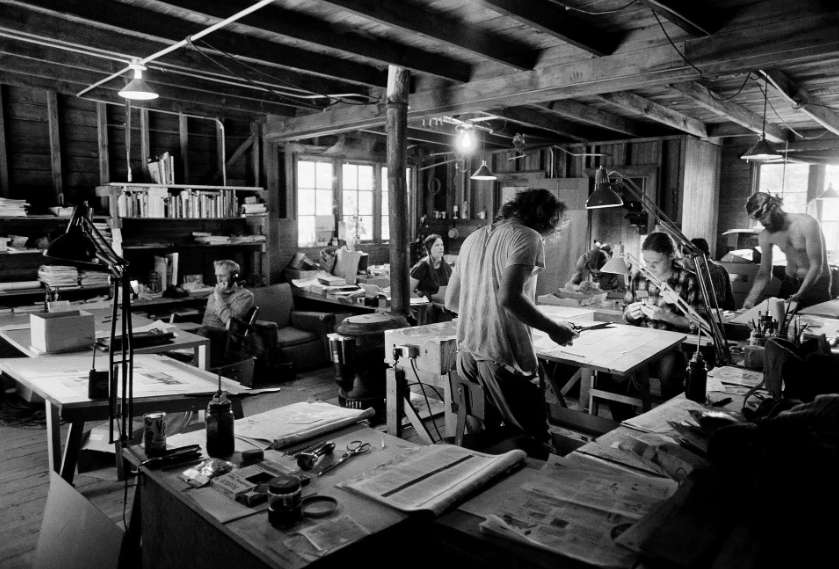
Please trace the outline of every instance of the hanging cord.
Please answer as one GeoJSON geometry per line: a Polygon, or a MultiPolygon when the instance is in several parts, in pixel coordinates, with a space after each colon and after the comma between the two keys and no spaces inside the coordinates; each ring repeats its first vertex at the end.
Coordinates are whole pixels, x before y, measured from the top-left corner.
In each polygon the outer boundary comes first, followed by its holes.
{"type": "Polygon", "coordinates": [[[619,12],[635,4],[639,0],[631,0],[630,2],[623,6],[615,9],[602,11],[600,12],[590,11],[575,7],[567,5],[560,1],[556,0],[551,0],[555,3],[558,4],[564,8],[569,11],[574,11],[582,13],[589,15],[601,15],[610,14],[614,13],[619,12]]]}
{"type": "Polygon", "coordinates": [[[430,402],[425,389],[426,385],[422,382],[419,376],[418,371],[415,360],[412,358],[410,358],[411,364],[412,369],[416,378],[417,382],[421,387],[422,391],[428,410],[429,414],[429,418],[439,438],[439,442],[443,442],[443,437],[438,428],[432,412],[430,402]]]}

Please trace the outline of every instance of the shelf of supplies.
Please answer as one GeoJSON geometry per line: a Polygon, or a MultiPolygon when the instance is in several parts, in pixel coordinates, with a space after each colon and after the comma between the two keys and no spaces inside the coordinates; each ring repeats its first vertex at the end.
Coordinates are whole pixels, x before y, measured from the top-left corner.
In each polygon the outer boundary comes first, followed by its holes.
{"type": "Polygon", "coordinates": [[[150,250],[173,249],[199,249],[225,247],[258,247],[265,248],[266,242],[258,242],[256,243],[244,243],[204,244],[185,244],[163,243],[155,244],[127,245],[123,244],[123,250],[150,250]]]}
{"type": "MultiPolygon", "coordinates": [[[[71,216],[62,217],[50,215],[27,215],[25,216],[0,216],[0,221],[7,221],[14,222],[21,221],[25,222],[29,221],[36,222],[53,221],[65,223],[69,221],[71,216]]],[[[111,218],[108,216],[94,215],[93,221],[106,221],[111,218]]]]}
{"type": "MultiPolygon", "coordinates": [[[[110,290],[110,285],[98,285],[94,286],[67,286],[51,287],[52,290],[61,294],[68,292],[91,291],[97,291],[110,290]]],[[[39,288],[16,290],[0,291],[0,299],[19,296],[42,295],[46,294],[43,286],[39,288]]]]}
{"type": "Polygon", "coordinates": [[[240,215],[229,217],[135,217],[121,217],[122,220],[162,221],[176,221],[180,222],[185,221],[193,221],[197,222],[208,221],[223,221],[243,219],[247,219],[253,217],[267,217],[267,212],[265,213],[244,215],[240,215]]]}
{"type": "Polygon", "coordinates": [[[188,189],[200,191],[227,190],[255,193],[264,193],[266,190],[260,187],[236,186],[209,186],[182,184],[165,184],[125,182],[127,183],[112,182],[97,187],[97,195],[99,195],[99,188],[107,189],[110,188],[128,188],[137,191],[141,191],[147,188],[163,188],[177,190],[183,190],[188,189]]]}
{"type": "Polygon", "coordinates": [[[19,250],[14,252],[8,251],[0,251],[0,255],[12,256],[25,255],[43,255],[43,250],[39,249],[26,249],[24,250],[19,250]]]}

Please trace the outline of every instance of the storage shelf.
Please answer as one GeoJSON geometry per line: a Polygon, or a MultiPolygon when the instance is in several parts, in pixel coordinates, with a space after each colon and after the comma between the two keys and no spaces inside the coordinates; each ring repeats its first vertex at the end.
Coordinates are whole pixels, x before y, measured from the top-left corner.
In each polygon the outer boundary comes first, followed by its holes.
{"type": "Polygon", "coordinates": [[[263,247],[267,244],[264,242],[256,242],[258,243],[214,244],[154,244],[132,245],[127,245],[123,244],[123,250],[150,250],[173,249],[200,249],[226,247],[226,248],[235,247],[263,247]]]}
{"type": "Polygon", "coordinates": [[[212,221],[227,221],[232,220],[247,219],[250,217],[267,217],[267,211],[266,213],[256,214],[245,216],[240,215],[231,217],[121,217],[122,220],[160,221],[176,221],[180,222],[185,221],[191,222],[212,221]]]}
{"type": "Polygon", "coordinates": [[[99,188],[109,189],[112,188],[129,188],[137,191],[141,191],[145,188],[163,188],[179,190],[190,189],[200,191],[229,190],[233,190],[238,192],[261,193],[267,192],[264,188],[259,187],[221,186],[210,186],[179,184],[166,184],[144,183],[121,183],[113,182],[108,184],[97,186],[97,196],[99,188]]]}
{"type": "MultiPolygon", "coordinates": [[[[61,294],[68,292],[75,292],[98,291],[110,290],[110,285],[100,285],[96,286],[75,286],[51,287],[51,289],[61,294]]],[[[33,289],[13,290],[0,292],[0,299],[14,297],[40,295],[44,296],[46,289],[45,285],[40,288],[33,289]]]]}

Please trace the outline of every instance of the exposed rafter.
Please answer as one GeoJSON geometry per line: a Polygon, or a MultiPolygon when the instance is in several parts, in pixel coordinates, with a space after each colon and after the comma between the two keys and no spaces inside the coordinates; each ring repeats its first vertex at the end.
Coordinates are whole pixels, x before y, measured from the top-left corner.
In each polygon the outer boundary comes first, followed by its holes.
{"type": "Polygon", "coordinates": [[[533,69],[539,56],[538,51],[503,38],[402,2],[383,2],[379,0],[320,0],[323,2],[335,5],[347,11],[373,21],[409,32],[423,35],[512,67],[523,70],[533,69]]]}
{"type": "Polygon", "coordinates": [[[681,0],[639,0],[645,5],[694,37],[708,37],[719,27],[718,23],[713,22],[709,16],[710,8],[695,0],[688,2],[681,0]]]}
{"type": "Polygon", "coordinates": [[[492,10],[510,17],[517,21],[597,56],[608,55],[614,52],[621,39],[615,35],[601,32],[586,22],[571,15],[565,10],[548,0],[528,0],[524,2],[520,0],[478,0],[492,10]]]}
{"type": "Polygon", "coordinates": [[[585,105],[569,100],[561,100],[539,105],[540,108],[557,115],[573,120],[594,125],[606,129],[634,136],[645,136],[649,134],[649,128],[645,131],[644,127],[631,120],[585,105]]]}
{"type": "Polygon", "coordinates": [[[835,134],[839,134],[839,114],[833,111],[794,82],[781,71],[776,69],[768,69],[761,72],[785,99],[789,101],[794,107],[807,114],[818,123],[835,134]]]}
{"type": "Polygon", "coordinates": [[[731,101],[723,101],[713,97],[708,89],[702,85],[694,82],[672,84],[671,87],[689,98],[694,102],[715,113],[758,134],[765,132],[766,139],[777,144],[786,141],[788,137],[788,131],[768,122],[764,123],[763,117],[731,101]]]}
{"type": "MultiPolygon", "coordinates": [[[[338,30],[316,18],[275,5],[271,5],[238,21],[238,25],[246,25],[267,33],[296,39],[320,46],[388,64],[398,65],[412,70],[464,83],[470,79],[472,70],[470,64],[441,55],[424,51],[381,38],[374,41],[343,30],[338,30]]],[[[219,1],[197,0],[167,0],[166,4],[194,12],[211,16],[214,23],[251,5],[252,0],[229,0],[219,1]]]]}
{"type": "Polygon", "coordinates": [[[597,96],[603,101],[620,107],[627,110],[641,114],[647,118],[676,129],[701,138],[708,138],[707,127],[700,121],[630,92],[623,91],[597,96]]]}

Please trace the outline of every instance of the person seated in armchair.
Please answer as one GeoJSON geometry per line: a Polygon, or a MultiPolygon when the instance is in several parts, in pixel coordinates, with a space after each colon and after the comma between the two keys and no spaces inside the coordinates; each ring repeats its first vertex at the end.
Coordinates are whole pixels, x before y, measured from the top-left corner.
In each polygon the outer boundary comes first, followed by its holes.
{"type": "Polygon", "coordinates": [[[244,318],[247,312],[252,308],[254,301],[253,293],[238,284],[240,266],[232,260],[216,260],[214,264],[215,276],[217,281],[213,292],[208,298],[201,326],[196,333],[211,339],[210,352],[212,360],[218,360],[223,357],[223,353],[225,348],[227,324],[231,317],[244,318]]]}

